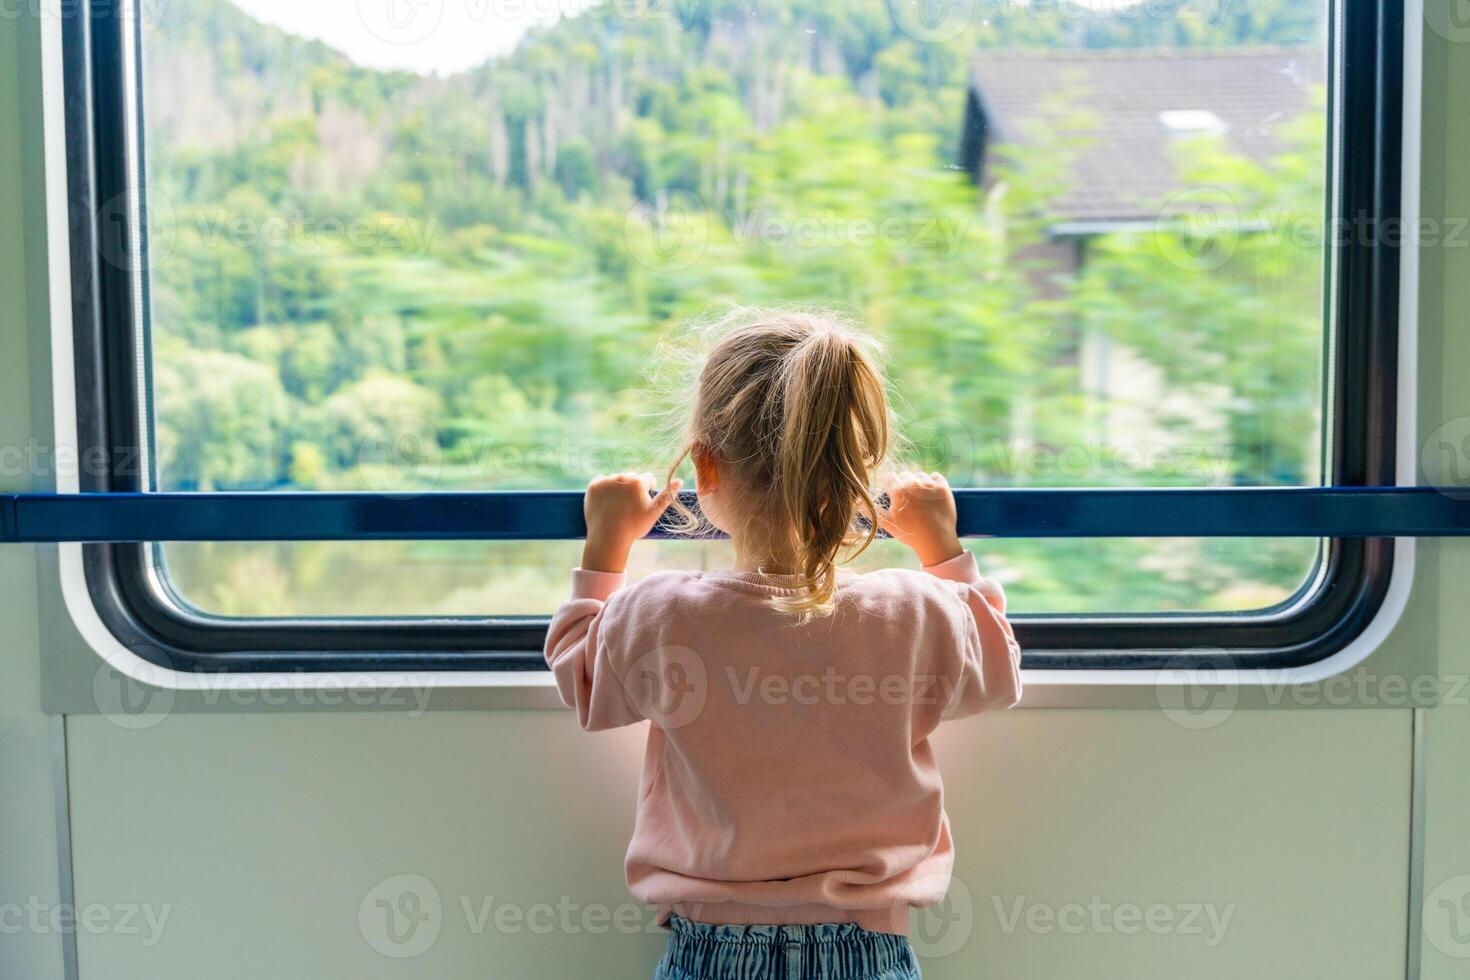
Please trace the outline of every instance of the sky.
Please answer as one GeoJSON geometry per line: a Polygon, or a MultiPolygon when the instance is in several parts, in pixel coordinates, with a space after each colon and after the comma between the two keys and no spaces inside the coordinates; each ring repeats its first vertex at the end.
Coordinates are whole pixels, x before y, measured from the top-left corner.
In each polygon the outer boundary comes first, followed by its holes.
{"type": "MultiPolygon", "coordinates": [[[[629,0],[229,0],[251,16],[296,35],[320,40],[362,65],[382,69],[401,69],[423,74],[451,74],[477,66],[489,58],[509,52],[530,28],[582,13],[600,4],[608,17],[644,9],[671,15],[669,2],[642,4],[629,0]]],[[[967,28],[985,12],[985,3],[1008,3],[1025,9],[1037,0],[871,0],[922,40],[942,39],[967,28]]],[[[1054,0],[1044,8],[1049,11],[1114,11],[1134,7],[1149,0],[1054,0]]],[[[1234,0],[1200,0],[1205,3],[1226,4],[1234,0]]]]}
{"type": "Polygon", "coordinates": [[[592,0],[230,0],[252,17],[300,36],[321,40],[359,64],[382,69],[402,69],[424,74],[449,74],[476,66],[488,58],[510,51],[531,26],[550,23],[565,15],[576,15],[591,5],[592,0]]]}

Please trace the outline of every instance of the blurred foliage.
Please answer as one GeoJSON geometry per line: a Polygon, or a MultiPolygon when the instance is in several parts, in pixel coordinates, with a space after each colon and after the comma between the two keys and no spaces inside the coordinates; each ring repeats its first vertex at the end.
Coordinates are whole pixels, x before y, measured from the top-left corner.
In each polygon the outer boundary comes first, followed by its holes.
{"type": "MultiPolygon", "coordinates": [[[[1262,484],[1312,481],[1319,470],[1322,246],[1235,223],[1200,229],[1187,221],[1091,239],[1080,275],[1060,275],[1046,253],[1046,203],[1068,175],[1060,155],[1015,153],[987,190],[955,168],[968,60],[976,47],[1212,45],[1321,42],[1321,8],[1309,2],[1149,5],[1151,16],[1012,3],[950,42],[916,42],[873,0],[699,0],[634,16],[596,10],[531,32],[512,54],[443,80],[359,68],[326,47],[261,26],[222,0],[175,0],[146,42],[155,394],[160,480],[165,489],[300,488],[458,489],[573,486],[614,467],[657,468],[667,457],[647,379],[658,344],[676,324],[721,302],[825,304],[857,314],[886,342],[912,457],[966,485],[1262,484]],[[1080,363],[1089,336],[1123,344],[1156,373],[1155,387],[1210,411],[1152,414],[1147,437],[1181,449],[1139,466],[1115,433],[1098,436],[1099,393],[1084,391],[1080,363]],[[1082,466],[1038,465],[1081,448],[1082,466]]],[[[1314,543],[1010,542],[986,551],[1024,608],[1145,610],[1263,605],[1291,594],[1315,556],[1314,543]]],[[[341,590],[312,592],[311,576],[372,549],[331,544],[170,549],[184,593],[207,608],[236,614],[338,612],[357,607],[341,590]]],[[[1226,196],[1239,216],[1269,215],[1276,229],[1323,214],[1323,112],[1281,128],[1281,157],[1261,166],[1206,141],[1181,148],[1180,175],[1226,196]]],[[[548,610],[563,590],[561,552],[537,545],[498,549],[493,567],[458,574],[518,582],[515,613],[548,610]]],[[[443,611],[444,575],[406,575],[431,591],[385,589],[400,611],[443,611]]],[[[423,548],[385,544],[357,578],[383,578],[423,548]]]]}

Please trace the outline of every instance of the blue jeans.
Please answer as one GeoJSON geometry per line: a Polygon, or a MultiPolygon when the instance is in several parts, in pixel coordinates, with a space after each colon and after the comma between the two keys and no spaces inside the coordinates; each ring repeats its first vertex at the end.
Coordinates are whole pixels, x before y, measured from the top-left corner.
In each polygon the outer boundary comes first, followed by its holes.
{"type": "Polygon", "coordinates": [[[803,926],[747,925],[711,925],[691,922],[675,915],[668,924],[672,932],[666,952],[654,976],[654,980],[919,980],[921,973],[907,937],[867,931],[854,924],[826,924],[803,926]]]}

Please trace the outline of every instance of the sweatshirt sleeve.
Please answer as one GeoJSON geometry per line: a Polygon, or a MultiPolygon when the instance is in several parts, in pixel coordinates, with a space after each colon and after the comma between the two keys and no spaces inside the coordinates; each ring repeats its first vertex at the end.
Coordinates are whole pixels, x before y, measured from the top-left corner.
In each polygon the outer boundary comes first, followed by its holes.
{"type": "Polygon", "coordinates": [[[945,718],[959,718],[990,708],[1010,708],[1021,698],[1020,650],[1011,626],[1005,617],[1006,597],[1000,585],[993,580],[982,577],[972,553],[967,551],[943,563],[925,567],[925,572],[953,583],[969,610],[973,623],[962,643],[963,658],[945,714],[945,718]]]}
{"type": "Polygon", "coordinates": [[[626,582],[623,574],[579,569],[573,571],[572,597],[556,612],[549,627],[544,654],[554,676],[563,703],[576,709],[581,728],[591,731],[620,727],[642,720],[642,715],[632,703],[623,681],[612,664],[609,649],[608,601],[626,582]]]}

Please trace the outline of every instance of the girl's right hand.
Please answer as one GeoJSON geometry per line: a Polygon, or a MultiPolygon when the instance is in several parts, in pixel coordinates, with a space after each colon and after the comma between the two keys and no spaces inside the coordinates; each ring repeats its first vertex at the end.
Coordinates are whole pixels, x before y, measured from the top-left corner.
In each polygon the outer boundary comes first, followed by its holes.
{"type": "Polygon", "coordinates": [[[924,566],[937,565],[963,554],[963,549],[957,533],[957,513],[954,497],[943,474],[903,471],[888,476],[884,481],[884,488],[889,498],[888,508],[879,514],[880,528],[914,551],[924,566]]]}
{"type": "Polygon", "coordinates": [[[632,544],[648,534],[681,488],[682,480],[674,479],[662,490],[657,492],[654,477],[650,474],[625,473],[593,478],[584,496],[584,513],[587,529],[581,568],[591,570],[620,573],[625,570],[632,544]]]}

